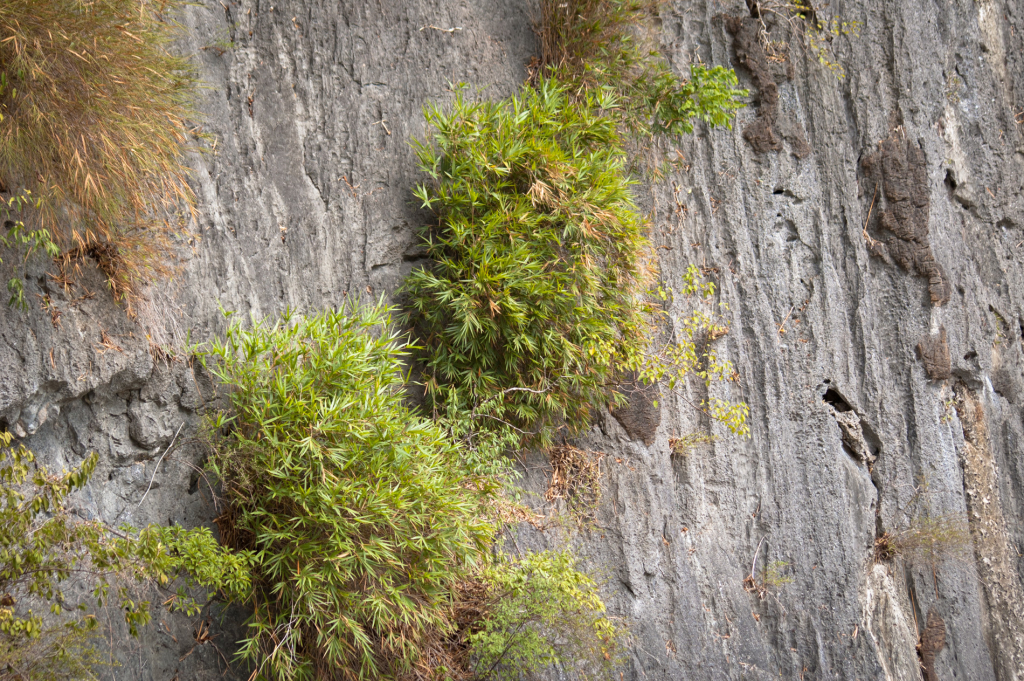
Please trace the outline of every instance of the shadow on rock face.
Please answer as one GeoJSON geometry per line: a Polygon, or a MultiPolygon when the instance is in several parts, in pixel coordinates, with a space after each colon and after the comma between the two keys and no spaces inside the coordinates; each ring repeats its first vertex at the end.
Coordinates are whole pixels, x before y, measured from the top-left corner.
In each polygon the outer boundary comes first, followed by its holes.
{"type": "Polygon", "coordinates": [[[935,666],[935,658],[945,645],[946,634],[945,623],[942,617],[932,609],[928,615],[926,628],[921,637],[921,641],[919,645],[919,652],[923,675],[926,681],[939,681],[935,666]]]}
{"type": "Polygon", "coordinates": [[[611,410],[612,414],[627,432],[631,439],[643,441],[646,446],[653,444],[656,432],[661,420],[661,409],[654,404],[660,399],[661,393],[657,383],[645,385],[638,381],[637,376],[634,372],[619,389],[628,397],[628,403],[621,407],[611,410]]]}
{"type": "Polygon", "coordinates": [[[897,128],[888,138],[879,143],[877,152],[867,154],[860,160],[866,186],[871,187],[869,215],[873,207],[876,218],[873,223],[878,238],[869,238],[869,250],[872,255],[887,260],[891,257],[903,270],[928,279],[931,302],[937,306],[945,305],[950,299],[949,281],[942,266],[935,259],[929,240],[929,193],[926,157],[919,143],[908,140],[901,128],[897,128]]]}
{"type": "MultiPolygon", "coordinates": [[[[787,66],[777,75],[759,38],[760,21],[751,17],[733,16],[723,16],[725,28],[733,37],[733,46],[738,62],[750,73],[757,91],[758,107],[757,119],[744,128],[743,136],[757,154],[783,150],[783,138],[790,143],[792,153],[798,158],[804,158],[812,151],[806,139],[801,124],[780,110],[778,78],[790,81],[793,77],[793,66],[787,50],[785,54],[778,56],[787,66]]],[[[777,28],[774,14],[768,14],[767,19],[777,31],[782,32],[788,30],[783,21],[777,28]]],[[[787,44],[785,40],[780,40],[782,45],[787,44]]]]}
{"type": "Polygon", "coordinates": [[[927,376],[933,380],[944,380],[951,377],[951,358],[947,340],[947,335],[945,327],[941,327],[938,336],[925,336],[918,344],[916,348],[923,363],[927,376]]]}

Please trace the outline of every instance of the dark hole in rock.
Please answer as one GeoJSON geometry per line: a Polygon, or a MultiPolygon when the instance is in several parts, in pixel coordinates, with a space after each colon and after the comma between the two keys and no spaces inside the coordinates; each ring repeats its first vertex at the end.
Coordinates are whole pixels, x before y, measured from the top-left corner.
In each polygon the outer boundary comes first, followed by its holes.
{"type": "Polygon", "coordinates": [[[945,175],[944,184],[951,190],[956,189],[957,183],[954,175],[952,170],[947,170],[945,175]]]}
{"type": "Polygon", "coordinates": [[[837,412],[844,412],[851,411],[852,407],[848,403],[835,389],[829,388],[825,393],[823,397],[823,401],[831,405],[837,412]]]}
{"type": "Polygon", "coordinates": [[[977,352],[972,350],[972,351],[967,352],[964,356],[964,360],[972,360],[976,358],[977,358],[978,354],[977,352]]]}
{"type": "Polygon", "coordinates": [[[783,195],[784,193],[784,189],[780,187],[778,188],[777,188],[773,191],[773,195],[783,195]]]}

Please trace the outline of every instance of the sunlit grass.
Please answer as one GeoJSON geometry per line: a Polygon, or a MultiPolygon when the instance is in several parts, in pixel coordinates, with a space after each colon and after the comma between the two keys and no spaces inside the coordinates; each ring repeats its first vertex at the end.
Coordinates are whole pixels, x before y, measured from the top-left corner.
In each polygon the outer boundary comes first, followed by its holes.
{"type": "Polygon", "coordinates": [[[39,202],[38,208],[21,218],[51,232],[68,265],[85,255],[94,259],[107,277],[114,295],[129,306],[146,278],[170,272],[173,235],[179,228],[181,210],[195,210],[182,158],[187,142],[186,121],[191,114],[195,75],[186,58],[174,55],[169,49],[180,28],[171,17],[184,3],[180,0],[6,0],[0,4],[0,188],[12,193],[29,190],[39,202]]]}

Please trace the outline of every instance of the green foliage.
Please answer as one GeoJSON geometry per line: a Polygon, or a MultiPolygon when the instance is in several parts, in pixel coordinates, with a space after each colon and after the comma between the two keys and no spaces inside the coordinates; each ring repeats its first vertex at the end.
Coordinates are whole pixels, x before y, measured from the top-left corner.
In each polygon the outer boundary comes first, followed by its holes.
{"type": "MultiPolygon", "coordinates": [[[[587,424],[590,408],[621,403],[615,387],[624,372],[637,372],[646,383],[669,378],[671,386],[691,372],[709,383],[736,378],[731,363],[718,361],[710,342],[725,332],[715,316],[698,310],[683,322],[684,342],[647,353],[657,308],[648,298],[652,259],[646,226],[633,201],[621,134],[691,133],[694,119],[727,126],[740,96],[733,71],[694,64],[689,81],[680,82],[656,52],[644,51],[632,25],[653,10],[654,3],[628,0],[577,0],[542,3],[543,72],[524,93],[502,102],[470,102],[460,93],[450,111],[431,106],[425,115],[435,129],[434,143],[415,143],[421,166],[433,180],[416,188],[416,197],[437,216],[437,223],[422,232],[433,266],[414,271],[406,281],[407,315],[421,345],[427,395],[435,409],[446,412],[453,404],[475,424],[518,432],[521,441],[549,442],[558,427],[574,432],[587,424]]],[[[735,432],[745,433],[746,406],[711,397],[703,408],[735,432]]],[[[685,284],[706,299],[715,292],[712,284],[691,281],[685,284]]]]}
{"type": "MultiPolygon", "coordinates": [[[[719,358],[713,342],[728,334],[728,326],[720,311],[728,310],[726,303],[719,303],[717,311],[712,304],[716,289],[713,282],[703,280],[697,266],[690,264],[681,278],[682,287],[678,293],[692,311],[677,321],[676,342],[648,348],[643,354],[635,353],[625,358],[622,367],[635,373],[642,382],[651,383],[664,381],[671,391],[686,377],[691,375],[699,379],[709,388],[713,383],[734,382],[739,377],[731,361],[719,358]]],[[[733,402],[711,395],[697,406],[710,417],[726,426],[731,432],[743,436],[749,435],[749,428],[745,422],[750,411],[744,402],[733,402]]],[[[672,299],[676,294],[672,287],[659,286],[653,296],[664,301],[672,299]]],[[[655,313],[663,318],[668,316],[660,310],[655,313]]]]}
{"type": "Polygon", "coordinates": [[[506,424],[494,420],[493,415],[487,411],[471,412],[464,410],[454,395],[455,387],[449,386],[441,388],[454,398],[437,400],[438,406],[433,415],[434,423],[445,431],[446,438],[460,445],[460,463],[466,475],[489,479],[506,486],[506,493],[510,491],[508,485],[520,475],[513,465],[513,460],[507,453],[517,450],[522,441],[522,434],[506,424]]]}
{"type": "Polygon", "coordinates": [[[964,82],[956,71],[949,73],[946,77],[946,85],[944,89],[944,94],[951,105],[958,105],[961,100],[961,93],[964,87],[964,82]]]}
{"type": "Polygon", "coordinates": [[[254,611],[239,654],[256,665],[259,678],[289,680],[324,678],[390,679],[423,664],[421,653],[451,630],[452,591],[465,571],[473,568],[491,542],[493,527],[479,512],[494,487],[487,480],[466,475],[458,447],[442,428],[409,412],[402,393],[402,362],[407,354],[390,325],[390,308],[380,305],[300,317],[287,316],[273,324],[257,322],[249,330],[232,323],[225,341],[212,344],[204,361],[232,391],[233,416],[221,415],[215,426],[233,430],[219,442],[210,464],[221,479],[233,510],[235,544],[254,549],[254,611]]]}
{"type": "Polygon", "coordinates": [[[129,302],[146,276],[166,272],[178,208],[193,201],[181,160],[187,144],[186,119],[190,114],[195,77],[187,61],[168,52],[179,29],[167,16],[184,5],[183,0],[6,0],[0,4],[0,186],[14,193],[28,189],[36,201],[28,217],[33,229],[46,229],[68,256],[90,256],[97,260],[116,296],[129,302]]]}
{"type": "Polygon", "coordinates": [[[54,678],[54,668],[76,677],[84,676],[88,633],[97,626],[94,616],[76,614],[85,610],[84,603],[68,613],[60,586],[73,578],[91,586],[97,605],[114,602],[123,612],[132,635],[151,618],[148,601],[139,600],[131,584],[179,585],[171,600],[172,608],[194,614],[213,593],[197,601],[193,595],[196,587],[207,587],[236,599],[244,598],[249,589],[248,554],[229,552],[218,545],[207,528],[188,530],[176,526],[166,527],[151,526],[137,532],[126,526],[115,532],[98,521],[82,521],[67,508],[67,496],[85,486],[99,461],[96,453],[89,456],[79,467],[58,476],[35,464],[33,454],[21,445],[13,446],[10,433],[0,433],[0,595],[0,658],[16,678],[54,678]],[[51,617],[45,618],[31,610],[32,605],[49,607],[51,617]]]}
{"type": "Polygon", "coordinates": [[[100,633],[96,618],[87,618],[81,622],[67,622],[43,627],[38,635],[33,638],[20,638],[13,642],[0,643],[0,681],[97,681],[95,670],[112,664],[98,649],[100,633]]]}
{"type": "Polygon", "coordinates": [[[538,424],[549,426],[562,419],[579,424],[589,408],[612,400],[613,355],[632,353],[643,344],[646,327],[641,293],[649,276],[644,259],[647,246],[643,222],[636,212],[622,168],[625,161],[614,120],[599,113],[599,104],[589,96],[580,104],[570,102],[562,85],[544,80],[537,90],[529,89],[507,101],[471,103],[459,95],[450,114],[432,107],[427,118],[437,129],[436,146],[417,144],[420,162],[435,182],[417,187],[415,195],[438,215],[439,224],[424,236],[434,266],[414,271],[404,286],[409,295],[409,316],[425,349],[427,393],[433,398],[456,402],[467,411],[487,413],[522,430],[538,424]]]}
{"type": "Polygon", "coordinates": [[[794,581],[793,577],[786,573],[791,564],[787,561],[779,560],[772,561],[765,565],[760,573],[756,573],[756,558],[750,573],[743,581],[744,589],[749,593],[757,595],[759,599],[763,600],[770,596],[775,597],[782,587],[794,581]]]}
{"type": "Polygon", "coordinates": [[[657,0],[542,0],[540,29],[543,71],[547,75],[572,84],[576,95],[600,89],[614,98],[614,114],[630,132],[641,136],[666,134],[674,136],[693,133],[693,120],[701,120],[711,127],[731,127],[733,112],[745,105],[739,99],[748,96],[748,91],[735,88],[738,81],[733,70],[719,66],[710,68],[698,63],[691,64],[688,79],[680,80],[663,57],[641,34],[660,4],[657,0]]]}
{"type": "Polygon", "coordinates": [[[481,629],[469,637],[477,678],[513,681],[556,663],[582,678],[609,677],[622,651],[623,628],[605,616],[605,609],[593,580],[578,569],[578,560],[568,551],[530,553],[520,558],[501,557],[484,571],[484,578],[491,590],[492,605],[481,629]]]}
{"type": "MultiPolygon", "coordinates": [[[[608,673],[618,656],[622,633],[606,616],[595,586],[568,552],[536,554],[517,560],[499,559],[484,570],[490,612],[466,617],[466,589],[504,517],[495,488],[512,476],[506,452],[532,440],[549,442],[557,428],[584,426],[590,407],[622,402],[615,389],[625,371],[673,386],[689,374],[710,383],[734,379],[735,371],[709,345],[726,331],[718,315],[702,308],[716,292],[694,269],[684,277],[682,295],[699,302],[693,314],[681,322],[686,341],[649,352],[658,307],[650,301],[651,255],[644,222],[633,203],[622,134],[691,133],[694,120],[727,126],[741,95],[731,70],[693,65],[688,81],[680,82],[654,53],[642,53],[628,26],[641,3],[594,1],[613,21],[593,28],[611,41],[597,61],[549,61],[531,89],[502,103],[474,103],[459,94],[450,112],[433,106],[426,115],[436,132],[433,143],[416,143],[421,166],[433,179],[415,194],[438,219],[423,235],[434,265],[414,272],[406,282],[407,318],[417,334],[432,422],[415,416],[403,403],[401,365],[409,353],[390,329],[389,308],[379,305],[231,327],[224,342],[215,343],[204,353],[211,370],[231,388],[231,411],[211,424],[223,434],[209,465],[222,481],[231,506],[228,535],[236,546],[254,551],[254,611],[240,653],[263,679],[438,677],[463,671],[463,642],[469,645],[480,678],[511,678],[556,663],[581,674],[608,673]]],[[[590,498],[599,492],[596,473],[567,447],[564,470],[572,479],[561,493],[590,498]]],[[[746,406],[711,399],[703,406],[735,432],[745,432],[746,406]]]]}
{"type": "Polygon", "coordinates": [[[651,130],[654,134],[666,134],[672,136],[693,133],[693,120],[699,120],[711,128],[724,127],[730,129],[734,111],[746,105],[739,98],[749,96],[748,90],[735,88],[738,82],[735,72],[722,66],[716,66],[709,69],[701,64],[690,64],[689,79],[681,82],[667,67],[639,77],[632,83],[633,91],[622,93],[626,102],[639,102],[642,107],[639,111],[648,115],[653,122],[651,130]]]}
{"type": "MultiPolygon", "coordinates": [[[[563,421],[572,430],[585,425],[590,407],[617,402],[614,384],[621,371],[638,371],[645,381],[678,380],[692,371],[707,383],[733,377],[732,364],[719,361],[706,337],[724,329],[714,315],[698,309],[682,322],[684,342],[646,353],[655,307],[645,300],[650,273],[644,224],[633,203],[615,118],[603,115],[604,104],[590,95],[573,102],[559,82],[547,80],[508,101],[471,103],[459,96],[449,114],[435,107],[428,111],[428,121],[436,127],[435,146],[416,144],[422,167],[435,181],[416,188],[417,197],[438,215],[439,224],[423,234],[433,266],[415,271],[407,278],[408,316],[424,349],[426,391],[436,404],[457,404],[460,411],[517,429],[524,438],[546,441],[563,421]]],[[[737,432],[745,432],[745,407],[714,399],[708,406],[712,415],[737,432]]],[[[684,278],[683,295],[707,300],[715,291],[692,267],[684,278]]]]}
{"type": "MultiPolygon", "coordinates": [[[[23,221],[14,217],[27,205],[34,205],[38,208],[38,201],[31,201],[31,192],[25,190],[23,194],[11,196],[8,200],[0,197],[0,247],[23,252],[21,265],[22,275],[9,278],[7,288],[11,295],[8,305],[26,310],[28,306],[25,300],[23,283],[25,263],[35,251],[42,250],[52,257],[57,257],[59,250],[46,229],[27,229],[23,221]]],[[[4,260],[0,258],[0,266],[4,260]]]]}

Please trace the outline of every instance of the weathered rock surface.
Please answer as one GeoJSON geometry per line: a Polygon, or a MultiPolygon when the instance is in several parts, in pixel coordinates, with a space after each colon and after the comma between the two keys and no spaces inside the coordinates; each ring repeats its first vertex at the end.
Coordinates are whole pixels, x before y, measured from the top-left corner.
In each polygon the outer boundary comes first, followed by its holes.
{"type": "MultiPolygon", "coordinates": [[[[720,438],[673,457],[667,440],[709,427],[689,405],[703,398],[702,389],[659,397],[660,417],[633,436],[607,413],[577,445],[605,452],[604,493],[592,527],[569,538],[606,582],[610,610],[630,620],[635,638],[623,679],[1018,679],[1024,677],[1024,266],[1024,6],[1014,0],[846,0],[825,10],[862,24],[859,36],[836,37],[830,44],[847,77],[838,81],[805,47],[798,28],[787,28],[789,65],[768,65],[748,38],[739,57],[735,41],[751,32],[744,1],[672,1],[661,13],[662,47],[681,74],[690,60],[733,65],[760,105],[741,111],[733,131],[703,131],[674,145],[687,166],[645,193],[664,277],[671,286],[691,262],[709,271],[730,309],[731,332],[716,344],[735,363],[741,380],[722,390],[750,404],[751,439],[720,438]],[[876,537],[905,532],[922,516],[969,519],[971,551],[930,554],[909,551],[891,563],[871,562],[876,537]],[[757,572],[772,562],[790,582],[771,584],[765,597],[744,588],[758,549],[757,572]]],[[[412,231],[423,219],[409,191],[419,177],[408,140],[425,135],[422,106],[451,99],[454,84],[464,80],[494,99],[516,91],[537,45],[529,25],[534,7],[520,0],[281,0],[204,1],[186,17],[205,81],[202,128],[215,139],[195,159],[201,216],[178,278],[159,289],[137,323],[124,318],[94,271],[67,293],[36,268],[27,295],[41,303],[26,314],[0,305],[0,421],[52,464],[72,465],[90,451],[101,452],[101,465],[82,502],[83,511],[121,522],[208,522],[217,512],[198,473],[197,409],[216,392],[210,377],[185,357],[156,361],[150,346],[203,340],[225,327],[218,306],[256,315],[340,305],[347,297],[389,294],[421,259],[412,231]]],[[[107,672],[117,679],[219,679],[224,663],[212,644],[193,645],[196,621],[164,615],[136,642],[117,644],[123,667],[107,672]]],[[[539,493],[547,486],[542,455],[527,460],[525,485],[539,493]]],[[[561,538],[523,530],[519,545],[551,545],[561,538]]],[[[230,656],[230,631],[213,642],[230,656]]]]}

